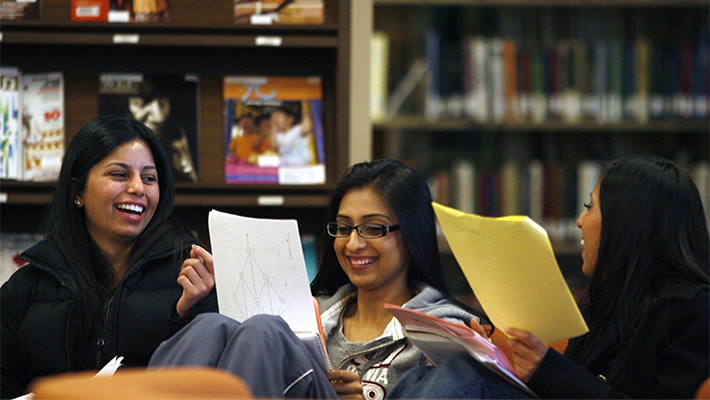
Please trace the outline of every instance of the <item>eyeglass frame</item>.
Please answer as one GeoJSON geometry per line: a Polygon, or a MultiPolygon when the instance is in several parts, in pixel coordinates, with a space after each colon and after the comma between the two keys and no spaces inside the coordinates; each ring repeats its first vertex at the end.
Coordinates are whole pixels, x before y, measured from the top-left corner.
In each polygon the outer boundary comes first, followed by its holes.
{"type": "Polygon", "coordinates": [[[392,225],[388,225],[379,223],[365,223],[354,226],[348,224],[343,222],[330,222],[326,224],[326,231],[329,236],[336,238],[345,238],[350,236],[353,230],[355,230],[359,236],[365,239],[375,239],[384,237],[388,234],[395,231],[399,230],[400,228],[399,224],[392,225]],[[366,226],[370,226],[374,225],[383,228],[383,234],[380,236],[364,236],[362,232],[360,232],[360,227],[366,226]],[[332,225],[343,225],[349,227],[349,232],[345,235],[332,235],[328,227],[332,225]]]}

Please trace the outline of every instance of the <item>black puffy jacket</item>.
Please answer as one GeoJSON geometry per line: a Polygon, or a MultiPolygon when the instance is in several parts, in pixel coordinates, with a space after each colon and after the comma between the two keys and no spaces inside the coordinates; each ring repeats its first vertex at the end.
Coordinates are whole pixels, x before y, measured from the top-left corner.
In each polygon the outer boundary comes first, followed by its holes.
{"type": "Polygon", "coordinates": [[[217,304],[214,292],[194,307],[188,315],[179,318],[175,310],[177,299],[181,296],[182,288],[177,282],[182,261],[188,257],[193,238],[183,237],[184,246],[177,252],[175,248],[176,234],[171,232],[159,239],[127,273],[117,287],[106,309],[103,335],[97,341],[101,346],[94,365],[85,357],[93,351],[81,346],[81,324],[77,309],[78,288],[75,277],[56,243],[50,239],[44,240],[23,253],[21,258],[30,263],[19,269],[1,288],[1,340],[0,365],[2,373],[0,396],[10,398],[24,394],[32,380],[38,377],[65,372],[99,368],[115,356],[124,356],[123,366],[146,366],[156,348],[200,312],[217,311],[217,304]]]}

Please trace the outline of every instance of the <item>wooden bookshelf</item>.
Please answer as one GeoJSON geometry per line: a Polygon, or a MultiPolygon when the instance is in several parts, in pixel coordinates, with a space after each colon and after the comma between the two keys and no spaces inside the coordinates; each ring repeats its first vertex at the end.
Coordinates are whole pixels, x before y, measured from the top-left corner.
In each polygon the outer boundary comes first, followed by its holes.
{"type": "MultiPolygon", "coordinates": [[[[372,124],[374,158],[387,157],[405,160],[429,177],[435,194],[455,208],[456,182],[455,164],[463,159],[473,168],[475,197],[486,188],[480,186],[479,173],[501,176],[504,165],[515,163],[519,168],[519,190],[527,190],[530,183],[525,181],[529,166],[533,161],[560,170],[563,177],[575,174],[582,163],[591,160],[600,164],[618,157],[647,154],[670,158],[692,171],[708,164],[710,149],[710,122],[707,117],[687,117],[676,115],[645,120],[629,118],[603,121],[585,117],[572,121],[557,117],[534,121],[530,119],[479,120],[460,106],[439,115],[432,115],[427,108],[427,100],[437,68],[432,62],[427,47],[434,18],[446,11],[455,16],[446,20],[449,31],[439,31],[440,37],[454,38],[454,44],[439,41],[440,49],[447,45],[463,53],[463,39],[469,37],[517,39],[517,46],[549,46],[563,40],[598,40],[617,39],[624,43],[646,35],[653,41],[693,41],[710,20],[710,5],[704,0],[374,0],[374,31],[386,34],[388,51],[387,100],[400,106],[372,124]]],[[[580,261],[576,226],[575,200],[567,201],[564,215],[544,217],[540,223],[547,228],[564,273],[577,278],[580,261]]],[[[710,201],[710,181],[703,181],[704,197],[710,201]]],[[[440,70],[464,62],[455,58],[448,65],[441,61],[440,70]]],[[[443,246],[442,254],[449,264],[456,264],[443,246]]],[[[559,197],[574,197],[568,187],[559,197]]],[[[491,216],[504,215],[500,206],[491,216]]],[[[463,84],[460,101],[466,100],[463,84]]],[[[519,207],[520,214],[529,211],[524,207],[519,207]]],[[[501,180],[496,180],[499,189],[503,184],[501,180]]],[[[449,78],[446,72],[438,78],[449,78]]]]}
{"type": "MultiPolygon", "coordinates": [[[[198,136],[199,146],[199,175],[197,183],[177,183],[177,208],[226,208],[246,215],[263,213],[262,209],[283,208],[282,215],[304,221],[320,216],[326,205],[330,191],[349,165],[350,49],[350,0],[325,0],[325,22],[319,25],[234,25],[232,1],[206,0],[170,0],[170,21],[158,23],[134,23],[71,22],[71,0],[42,0],[40,20],[3,20],[0,27],[0,42],[3,66],[18,67],[22,73],[62,71],[65,79],[65,123],[67,144],[81,126],[98,115],[98,78],[101,73],[111,72],[196,74],[200,79],[198,136]],[[322,185],[235,185],[225,183],[224,172],[222,79],[225,75],[296,76],[321,76],[323,84],[326,183],[322,185]]],[[[53,184],[2,180],[0,184],[0,211],[3,215],[2,231],[21,231],[3,214],[23,210],[24,205],[34,212],[44,209],[50,202],[53,184]]],[[[195,229],[205,235],[207,218],[195,229]]],[[[27,231],[36,231],[40,226],[24,226],[27,231]]]]}

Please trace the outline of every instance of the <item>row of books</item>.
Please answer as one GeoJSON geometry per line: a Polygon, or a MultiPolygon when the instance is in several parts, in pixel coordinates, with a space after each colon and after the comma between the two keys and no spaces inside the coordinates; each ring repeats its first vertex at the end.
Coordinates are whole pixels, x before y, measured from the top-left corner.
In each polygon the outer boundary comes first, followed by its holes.
{"type": "MultiPolygon", "coordinates": [[[[496,167],[482,167],[468,159],[458,159],[452,163],[451,167],[437,170],[427,177],[434,201],[468,213],[494,217],[512,215],[526,215],[547,229],[553,242],[578,242],[579,236],[575,223],[597,182],[603,164],[596,160],[584,160],[575,165],[556,163],[544,163],[537,159],[525,164],[509,160],[496,167]]],[[[707,160],[687,167],[699,190],[705,206],[706,214],[710,216],[710,167],[707,160]]]]}
{"type": "MultiPolygon", "coordinates": [[[[316,25],[324,23],[324,0],[231,0],[233,3],[235,24],[269,25],[274,24],[316,25]]],[[[170,7],[169,0],[71,0],[71,20],[75,22],[116,22],[155,23],[166,22],[170,20],[170,7]]],[[[15,20],[34,20],[41,19],[42,11],[42,0],[0,0],[0,19],[15,20]]]]}
{"type": "MultiPolygon", "coordinates": [[[[325,144],[323,124],[323,99],[321,78],[317,76],[296,77],[230,76],[223,78],[224,107],[223,114],[224,132],[225,182],[239,184],[288,184],[297,185],[325,183],[325,144]]],[[[199,175],[199,125],[200,83],[197,75],[122,73],[104,73],[99,76],[98,115],[114,115],[131,117],[143,123],[156,133],[170,159],[176,182],[197,182],[199,175]]],[[[45,181],[56,180],[64,151],[64,80],[61,72],[23,75],[15,68],[2,69],[2,91],[0,95],[2,115],[2,152],[0,156],[0,179],[45,181]]]]}
{"type": "Polygon", "coordinates": [[[541,45],[500,37],[471,36],[462,39],[459,64],[451,61],[451,51],[444,51],[442,41],[433,33],[427,36],[427,58],[430,76],[425,105],[427,118],[466,117],[482,123],[502,123],[560,121],[571,123],[586,121],[598,123],[618,123],[624,121],[646,123],[653,120],[684,119],[708,120],[710,105],[708,74],[710,67],[708,29],[703,29],[693,41],[664,43],[644,38],[585,41],[579,38],[559,40],[549,45],[541,45]],[[461,71],[450,71],[452,65],[461,67],[461,71]]]}

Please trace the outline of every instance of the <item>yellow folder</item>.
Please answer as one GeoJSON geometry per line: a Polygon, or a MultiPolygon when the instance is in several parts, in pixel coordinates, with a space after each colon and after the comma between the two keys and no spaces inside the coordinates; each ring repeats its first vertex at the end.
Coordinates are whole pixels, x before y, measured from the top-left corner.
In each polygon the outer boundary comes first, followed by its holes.
{"type": "Polygon", "coordinates": [[[546,231],[527,216],[510,216],[494,218],[465,213],[433,202],[435,213],[453,253],[477,299],[493,324],[499,329],[511,327],[529,331],[546,344],[582,335],[589,330],[559,268],[546,231]]]}

